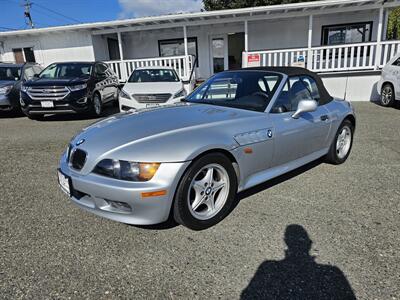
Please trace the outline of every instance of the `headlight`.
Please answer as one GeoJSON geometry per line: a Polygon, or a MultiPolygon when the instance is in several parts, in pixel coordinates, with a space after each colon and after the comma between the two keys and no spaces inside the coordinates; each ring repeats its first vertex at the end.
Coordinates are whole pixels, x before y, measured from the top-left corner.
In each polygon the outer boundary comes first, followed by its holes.
{"type": "Polygon", "coordinates": [[[24,85],[21,86],[21,91],[23,92],[27,92],[29,88],[30,87],[28,87],[24,85]]]}
{"type": "Polygon", "coordinates": [[[72,91],[76,91],[80,90],[85,89],[87,88],[87,84],[81,84],[79,85],[69,86],[69,89],[72,91]]]}
{"type": "Polygon", "coordinates": [[[97,174],[122,180],[135,181],[148,181],[152,179],[159,167],[161,163],[141,163],[124,161],[120,160],[104,159],[97,164],[93,171],[93,172],[97,174]]]}
{"type": "Polygon", "coordinates": [[[13,85],[9,85],[9,86],[0,87],[0,95],[5,95],[9,93],[13,87],[13,85]]]}
{"type": "Polygon", "coordinates": [[[179,92],[175,93],[173,98],[176,98],[185,97],[187,94],[185,89],[181,89],[179,92]]]}
{"type": "Polygon", "coordinates": [[[131,99],[131,98],[125,91],[121,89],[119,93],[119,96],[126,99],[131,99]]]}

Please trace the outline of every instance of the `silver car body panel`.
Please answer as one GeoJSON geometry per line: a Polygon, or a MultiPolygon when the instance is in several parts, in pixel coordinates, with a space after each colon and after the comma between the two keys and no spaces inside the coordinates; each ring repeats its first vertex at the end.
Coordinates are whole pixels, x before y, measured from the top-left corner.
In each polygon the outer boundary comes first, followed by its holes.
{"type": "Polygon", "coordinates": [[[86,128],[70,141],[72,145],[88,152],[86,163],[80,171],[72,170],[67,162],[66,153],[61,157],[60,168],[65,175],[70,176],[74,188],[87,195],[79,199],[72,197],[73,202],[85,209],[109,219],[132,224],[155,224],[167,220],[178,183],[191,161],[207,151],[222,151],[229,152],[237,163],[238,183],[238,191],[244,190],[306,164],[326,154],[342,121],[349,115],[354,116],[354,110],[349,102],[337,99],[318,107],[316,111],[302,114],[298,119],[291,118],[292,112],[276,114],[270,112],[273,102],[283,85],[282,83],[264,112],[260,112],[203,104],[184,103],[114,115],[86,128]],[[149,182],[128,182],[97,175],[92,173],[97,163],[106,158],[139,162],[157,162],[161,164],[155,176],[149,182]],[[132,208],[132,213],[114,212],[105,204],[104,199],[129,203],[132,208]],[[141,192],[155,191],[168,190],[167,195],[144,199],[140,197],[141,192]],[[249,146],[252,150],[250,155],[244,151],[249,146]],[[78,147],[74,145],[83,141],[78,147]]]}

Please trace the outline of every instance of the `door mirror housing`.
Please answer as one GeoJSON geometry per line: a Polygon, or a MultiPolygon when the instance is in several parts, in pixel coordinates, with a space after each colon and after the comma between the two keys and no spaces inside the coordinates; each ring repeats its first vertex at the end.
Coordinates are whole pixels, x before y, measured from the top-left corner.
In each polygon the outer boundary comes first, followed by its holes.
{"type": "Polygon", "coordinates": [[[292,116],[292,118],[296,119],[299,118],[302,113],[308,112],[312,112],[316,110],[318,106],[318,104],[315,100],[311,100],[311,99],[309,100],[302,100],[298,103],[298,107],[296,111],[292,116]]]}

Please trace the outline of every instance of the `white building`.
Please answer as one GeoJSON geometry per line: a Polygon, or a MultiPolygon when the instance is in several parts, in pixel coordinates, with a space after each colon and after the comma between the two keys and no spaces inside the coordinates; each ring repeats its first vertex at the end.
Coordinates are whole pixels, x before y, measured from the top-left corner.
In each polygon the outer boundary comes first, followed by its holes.
{"type": "Polygon", "coordinates": [[[63,61],[103,60],[111,65],[123,82],[135,67],[147,65],[173,65],[182,77],[189,77],[192,65],[196,64],[195,73],[196,79],[204,79],[219,71],[254,65],[268,66],[289,65],[300,65],[320,73],[332,95],[353,100],[369,100],[377,97],[374,86],[379,78],[379,69],[394,55],[400,50],[400,41],[385,41],[388,10],[400,5],[400,0],[330,0],[291,4],[218,11],[170,15],[104,22],[5,32],[0,32],[0,61],[16,61],[33,60],[45,66],[53,62],[63,61]]]}

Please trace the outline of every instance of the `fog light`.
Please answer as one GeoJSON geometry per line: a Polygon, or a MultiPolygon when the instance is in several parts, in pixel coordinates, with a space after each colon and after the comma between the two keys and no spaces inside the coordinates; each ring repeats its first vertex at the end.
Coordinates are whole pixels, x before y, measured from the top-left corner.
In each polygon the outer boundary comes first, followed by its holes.
{"type": "Polygon", "coordinates": [[[108,200],[105,200],[112,208],[119,211],[130,212],[132,211],[132,209],[129,204],[128,204],[124,202],[108,200]]]}
{"type": "Polygon", "coordinates": [[[78,100],[77,103],[82,104],[88,103],[87,102],[87,97],[85,97],[83,98],[78,100]]]}

